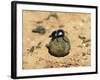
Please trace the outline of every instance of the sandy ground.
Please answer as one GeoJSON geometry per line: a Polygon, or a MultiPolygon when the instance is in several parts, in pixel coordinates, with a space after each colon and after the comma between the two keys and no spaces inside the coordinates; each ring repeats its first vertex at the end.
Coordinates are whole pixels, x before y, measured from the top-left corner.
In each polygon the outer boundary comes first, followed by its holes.
{"type": "Polygon", "coordinates": [[[49,68],[70,67],[88,66],[92,65],[91,64],[91,46],[90,42],[91,38],[90,36],[91,26],[91,17],[90,19],[91,14],[81,13],[72,13],[68,12],[64,13],[58,12],[49,12],[31,11],[25,11],[24,9],[23,14],[23,58],[22,63],[23,67],[21,68],[25,69],[29,69],[44,68],[49,68]],[[48,49],[44,46],[49,43],[50,39],[48,36],[55,30],[60,28],[64,29],[65,32],[66,30],[69,40],[70,40],[71,48],[69,55],[68,55],[64,57],[55,57],[49,54],[48,49]],[[38,26],[39,25],[43,26],[46,30],[46,32],[44,34],[34,33],[31,31],[34,29],[38,26]],[[47,19],[50,14],[52,14],[54,13],[58,16],[57,18],[52,16],[47,19]],[[86,41],[84,42],[83,43],[83,39],[84,37],[86,41]],[[31,47],[33,46],[34,48],[31,47]]]}

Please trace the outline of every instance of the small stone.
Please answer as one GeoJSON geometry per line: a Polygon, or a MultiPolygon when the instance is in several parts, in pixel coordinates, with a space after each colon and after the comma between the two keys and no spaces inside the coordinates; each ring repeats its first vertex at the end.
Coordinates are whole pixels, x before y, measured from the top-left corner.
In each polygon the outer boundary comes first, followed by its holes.
{"type": "Polygon", "coordinates": [[[44,34],[45,32],[45,28],[44,28],[41,26],[37,26],[36,28],[32,30],[32,32],[37,33],[44,34]]]}
{"type": "Polygon", "coordinates": [[[83,51],[82,54],[82,56],[85,56],[86,55],[83,51]]]}

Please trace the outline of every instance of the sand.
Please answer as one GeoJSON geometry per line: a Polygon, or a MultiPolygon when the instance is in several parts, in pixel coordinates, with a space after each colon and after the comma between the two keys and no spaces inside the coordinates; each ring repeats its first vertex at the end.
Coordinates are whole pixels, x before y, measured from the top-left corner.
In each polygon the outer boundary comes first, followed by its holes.
{"type": "Polygon", "coordinates": [[[90,42],[91,38],[91,14],[83,13],[79,13],[65,12],[67,13],[61,12],[53,12],[37,11],[33,11],[23,10],[23,53],[22,68],[25,69],[39,69],[48,68],[52,68],[67,67],[65,68],[74,67],[78,67],[83,66],[81,67],[87,66],[91,66],[91,46],[90,42]],[[63,57],[57,57],[50,55],[46,46],[46,44],[48,44],[51,38],[49,38],[49,36],[52,32],[53,31],[59,29],[59,28],[63,29],[67,34],[68,39],[69,38],[71,46],[70,53],[67,55],[63,57]],[[38,26],[41,25],[44,29],[45,27],[46,32],[44,34],[36,33],[35,33],[31,31],[38,26]],[[57,18],[52,16],[48,18],[51,14],[56,14],[58,16],[57,18]],[[86,41],[84,42],[83,43],[83,39],[84,37],[86,41]],[[33,45],[33,49],[32,47],[33,45]]]}

